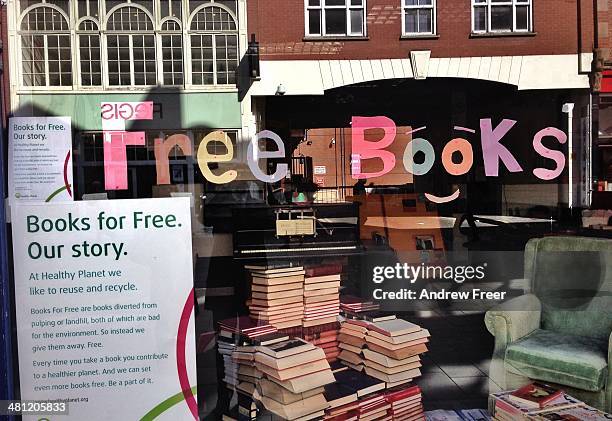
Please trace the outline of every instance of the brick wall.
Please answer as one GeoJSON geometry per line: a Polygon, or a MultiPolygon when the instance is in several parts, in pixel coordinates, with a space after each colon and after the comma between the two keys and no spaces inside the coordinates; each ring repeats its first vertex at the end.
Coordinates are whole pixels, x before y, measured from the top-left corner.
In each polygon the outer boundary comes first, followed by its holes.
{"type": "Polygon", "coordinates": [[[471,0],[437,0],[437,25],[438,39],[420,40],[401,39],[401,13],[400,0],[367,0],[367,40],[304,41],[304,0],[248,0],[248,33],[255,33],[261,46],[261,52],[263,60],[407,58],[411,50],[430,49],[433,57],[490,56],[518,55],[576,54],[580,46],[585,54],[593,51],[593,0],[534,0],[534,36],[523,36],[471,38],[471,0]]]}

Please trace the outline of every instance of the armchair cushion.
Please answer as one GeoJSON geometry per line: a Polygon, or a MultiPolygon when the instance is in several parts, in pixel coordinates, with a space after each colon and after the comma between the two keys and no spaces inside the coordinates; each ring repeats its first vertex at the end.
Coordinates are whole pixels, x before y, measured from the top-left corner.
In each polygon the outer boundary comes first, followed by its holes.
{"type": "Polygon", "coordinates": [[[607,350],[608,346],[607,341],[594,338],[564,334],[546,330],[538,329],[507,347],[505,360],[506,368],[511,372],[537,380],[546,381],[590,391],[600,391],[605,387],[608,374],[607,350]]]}

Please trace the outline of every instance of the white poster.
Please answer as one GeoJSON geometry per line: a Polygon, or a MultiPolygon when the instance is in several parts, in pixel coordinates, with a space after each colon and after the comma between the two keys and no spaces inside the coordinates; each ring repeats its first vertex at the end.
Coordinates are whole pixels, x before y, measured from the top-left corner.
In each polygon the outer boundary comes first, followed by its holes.
{"type": "Polygon", "coordinates": [[[71,201],[73,177],[72,166],[72,148],[71,121],[70,117],[15,117],[9,119],[9,196],[11,201],[71,201]]]}
{"type": "MultiPolygon", "coordinates": [[[[133,200],[87,201],[59,204],[35,204],[17,203],[12,208],[16,299],[21,395],[22,400],[58,400],[69,404],[69,416],[44,415],[49,420],[197,420],[195,351],[193,305],[193,280],[189,197],[133,200]]],[[[24,420],[37,420],[41,417],[24,416],[24,420]]]]}

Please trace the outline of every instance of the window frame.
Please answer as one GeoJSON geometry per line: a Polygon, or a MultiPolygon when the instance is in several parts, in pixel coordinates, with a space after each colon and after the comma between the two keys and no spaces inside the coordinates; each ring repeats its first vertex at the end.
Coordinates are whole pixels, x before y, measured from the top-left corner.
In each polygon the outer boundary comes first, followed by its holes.
{"type": "Polygon", "coordinates": [[[407,5],[405,0],[401,0],[401,14],[402,32],[402,36],[410,37],[414,37],[425,36],[429,35],[433,36],[437,34],[437,0],[431,0],[431,5],[407,5]],[[432,16],[432,20],[431,31],[427,32],[408,32],[406,29],[406,12],[409,10],[431,10],[432,16]]]}
{"type": "Polygon", "coordinates": [[[71,23],[70,17],[59,7],[51,3],[42,2],[30,6],[23,10],[17,21],[17,58],[18,74],[17,76],[19,89],[31,91],[69,91],[74,90],[75,84],[75,74],[74,69],[75,63],[73,51],[73,39],[72,32],[70,27],[71,23]],[[68,37],[70,45],[71,84],[67,85],[49,85],[49,78],[48,35],[64,36],[68,37]],[[44,42],[44,65],[45,85],[33,85],[29,86],[25,84],[24,75],[25,77],[23,54],[23,36],[43,36],[44,42]],[[54,10],[60,14],[67,24],[68,29],[60,31],[51,31],[45,30],[41,31],[29,30],[23,30],[22,25],[27,15],[31,12],[40,8],[49,8],[54,10]]]}
{"type": "MultiPolygon", "coordinates": [[[[245,51],[246,23],[239,19],[245,11],[241,8],[240,0],[234,0],[237,12],[233,12],[234,4],[219,3],[218,0],[209,0],[190,11],[190,4],[183,0],[171,0],[170,7],[164,9],[160,0],[153,0],[153,11],[133,0],[123,0],[110,7],[106,0],[87,0],[87,7],[82,7],[80,0],[68,0],[66,11],[47,0],[38,0],[22,9],[23,0],[13,0],[9,5],[15,17],[9,21],[10,30],[15,32],[15,50],[11,49],[12,66],[17,92],[35,92],[74,91],[91,92],[147,91],[153,87],[177,89],[193,92],[237,92],[237,82],[229,84],[192,84],[190,29],[192,18],[199,9],[212,6],[220,7],[228,12],[233,18],[231,45],[235,42],[236,61],[238,65],[245,51]],[[27,32],[20,29],[29,11],[38,7],[49,7],[60,13],[67,25],[67,31],[61,31],[62,36],[66,32],[70,44],[71,81],[64,86],[25,86],[24,62],[30,56],[23,57],[21,34],[27,32]],[[151,35],[154,40],[155,62],[156,69],[155,81],[152,81],[152,71],[147,74],[147,85],[134,85],[135,73],[141,63],[134,63],[134,52],[130,50],[130,85],[110,85],[108,40],[110,36],[136,34],[135,30],[108,30],[112,13],[122,8],[131,6],[137,8],[147,15],[153,25],[149,29],[138,31],[138,35],[151,35]],[[175,34],[182,37],[182,48],[183,84],[164,84],[163,36],[175,34]],[[81,68],[81,42],[86,43],[86,39],[81,40],[80,35],[99,36],[102,84],[90,85],[83,85],[82,79],[88,68],[84,74],[81,68]],[[91,20],[97,24],[97,30],[80,30],[79,25],[86,20],[91,20]],[[164,23],[170,20],[176,21],[180,26],[171,31],[165,30],[164,23]]],[[[48,71],[49,65],[45,62],[45,84],[49,80],[48,71]]],[[[173,78],[168,77],[169,81],[174,82],[181,77],[176,73],[173,78]]],[[[40,34],[44,33],[30,30],[29,34],[40,34]]],[[[234,53],[233,44],[229,49],[234,53]]],[[[179,66],[176,62],[174,73],[179,66]]],[[[61,39],[63,45],[68,41],[61,39]]],[[[151,50],[146,50],[147,57],[151,50]]],[[[231,31],[225,31],[226,36],[231,31]]],[[[28,75],[34,70],[28,70],[28,75]]],[[[130,36],[131,43],[134,37],[130,36]]],[[[58,31],[52,33],[58,35],[58,31]]]]}
{"type": "MultiPolygon", "coordinates": [[[[145,89],[155,87],[159,85],[159,66],[160,62],[157,49],[158,44],[156,23],[155,19],[146,8],[136,3],[129,3],[125,2],[110,9],[106,14],[104,21],[103,35],[106,55],[106,70],[104,73],[104,79],[105,87],[112,89],[124,89],[129,88],[134,89],[145,89]],[[110,84],[110,67],[109,46],[108,42],[109,36],[127,36],[129,45],[130,84],[124,85],[118,85],[110,84]],[[154,43],[153,47],[155,68],[155,84],[135,84],[134,38],[134,36],[148,36],[152,37],[154,43]],[[151,20],[152,30],[124,30],[108,29],[109,18],[115,13],[126,7],[133,7],[142,11],[151,20]]],[[[144,61],[145,65],[145,74],[146,72],[146,61],[144,61]]]]}
{"type": "Polygon", "coordinates": [[[77,73],[77,82],[76,87],[81,90],[90,90],[101,89],[105,87],[104,83],[105,69],[105,61],[103,57],[102,38],[102,34],[100,22],[91,16],[85,16],[78,19],[75,26],[75,44],[74,48],[75,52],[74,57],[76,61],[77,73]],[[101,75],[100,76],[100,85],[83,85],[82,82],[81,53],[81,36],[94,36],[92,35],[98,36],[100,68],[101,75]],[[91,21],[97,25],[97,30],[87,30],[79,29],[80,25],[86,21],[91,21]]]}
{"type": "Polygon", "coordinates": [[[474,34],[494,34],[533,33],[533,0],[502,0],[494,2],[491,0],[471,0],[471,32],[474,34]],[[492,7],[511,7],[512,13],[512,28],[508,29],[491,29],[491,25],[492,7]],[[517,29],[517,9],[520,7],[527,7],[528,12],[527,29],[517,29]],[[486,9],[486,28],[483,30],[476,30],[475,25],[476,21],[475,16],[475,12],[477,8],[482,8],[486,9]]]}
{"type": "Polygon", "coordinates": [[[350,3],[354,0],[345,0],[345,5],[326,5],[326,0],[319,0],[319,6],[309,6],[309,0],[304,0],[304,23],[305,21],[304,32],[306,38],[362,38],[367,37],[367,0],[360,0],[362,5],[353,5],[350,3]],[[345,9],[346,15],[346,23],[345,32],[342,34],[327,34],[325,29],[326,27],[326,10],[333,9],[340,10],[345,9]],[[351,10],[361,10],[363,15],[362,20],[362,32],[358,34],[356,33],[351,33],[351,10]],[[320,10],[320,30],[318,34],[310,34],[310,12],[312,10],[320,10]]]}
{"type": "MultiPolygon", "coordinates": [[[[185,52],[186,44],[183,25],[179,19],[174,17],[165,17],[161,19],[159,29],[156,33],[157,39],[157,57],[159,57],[160,61],[158,61],[158,84],[163,87],[182,87],[186,86],[187,76],[187,71],[185,67],[185,52]],[[163,37],[172,37],[174,36],[179,36],[181,40],[182,83],[178,84],[174,83],[169,85],[165,83],[164,57],[163,54],[164,52],[163,37]],[[170,30],[164,29],[164,25],[169,22],[174,22],[178,25],[178,29],[170,30]]],[[[172,78],[175,79],[174,72],[174,60],[172,60],[172,78]]]]}
{"type": "Polygon", "coordinates": [[[186,39],[183,44],[187,50],[184,55],[187,61],[186,72],[186,86],[193,90],[201,89],[214,90],[219,90],[236,89],[238,80],[233,84],[221,84],[217,83],[217,75],[216,38],[220,35],[232,35],[236,37],[236,45],[237,55],[236,62],[238,67],[240,60],[240,38],[238,17],[228,8],[224,4],[212,2],[199,6],[189,15],[188,24],[184,32],[186,39]],[[212,36],[213,70],[213,84],[193,84],[192,36],[195,35],[201,37],[208,36],[212,36]],[[225,30],[210,30],[192,29],[193,21],[198,13],[210,7],[218,7],[229,13],[235,24],[236,29],[231,31],[225,30]]]}

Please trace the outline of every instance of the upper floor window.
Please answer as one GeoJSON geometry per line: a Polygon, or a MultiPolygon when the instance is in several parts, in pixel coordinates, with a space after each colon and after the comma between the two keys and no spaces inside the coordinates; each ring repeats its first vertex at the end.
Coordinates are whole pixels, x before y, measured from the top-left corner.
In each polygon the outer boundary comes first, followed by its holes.
{"type": "Polygon", "coordinates": [[[403,16],[403,35],[421,35],[426,34],[433,35],[436,31],[436,15],[435,0],[402,0],[403,16]]]}
{"type": "Polygon", "coordinates": [[[472,31],[478,33],[493,32],[528,32],[532,30],[532,0],[472,0],[472,31]]]}
{"type": "Polygon", "coordinates": [[[100,35],[98,25],[94,20],[87,18],[81,21],[77,29],[77,39],[79,48],[78,51],[78,60],[80,69],[80,86],[102,86],[102,80],[101,54],[100,47],[100,35]]]}
{"type": "Polygon", "coordinates": [[[311,36],[365,36],[365,0],[305,0],[306,10],[306,35],[311,36]]]}
{"type": "Polygon", "coordinates": [[[20,14],[17,23],[20,72],[19,77],[21,87],[93,88],[98,89],[109,88],[165,86],[235,85],[239,56],[238,0],[191,0],[187,3],[182,0],[16,0],[10,4],[20,14]]]}
{"type": "Polygon", "coordinates": [[[232,12],[224,6],[205,6],[196,12],[192,18],[190,29],[191,75],[193,85],[223,85],[236,83],[236,70],[238,66],[238,41],[237,22],[232,12]]]}
{"type": "Polygon", "coordinates": [[[25,10],[19,29],[22,73],[22,85],[30,87],[72,86],[72,54],[68,18],[63,11],[54,5],[44,3],[25,10]]]}
{"type": "Polygon", "coordinates": [[[108,83],[112,86],[148,86],[157,84],[155,36],[153,32],[153,21],[147,12],[135,6],[122,6],[111,13],[107,20],[107,32],[106,36],[108,60],[108,83]]]}

